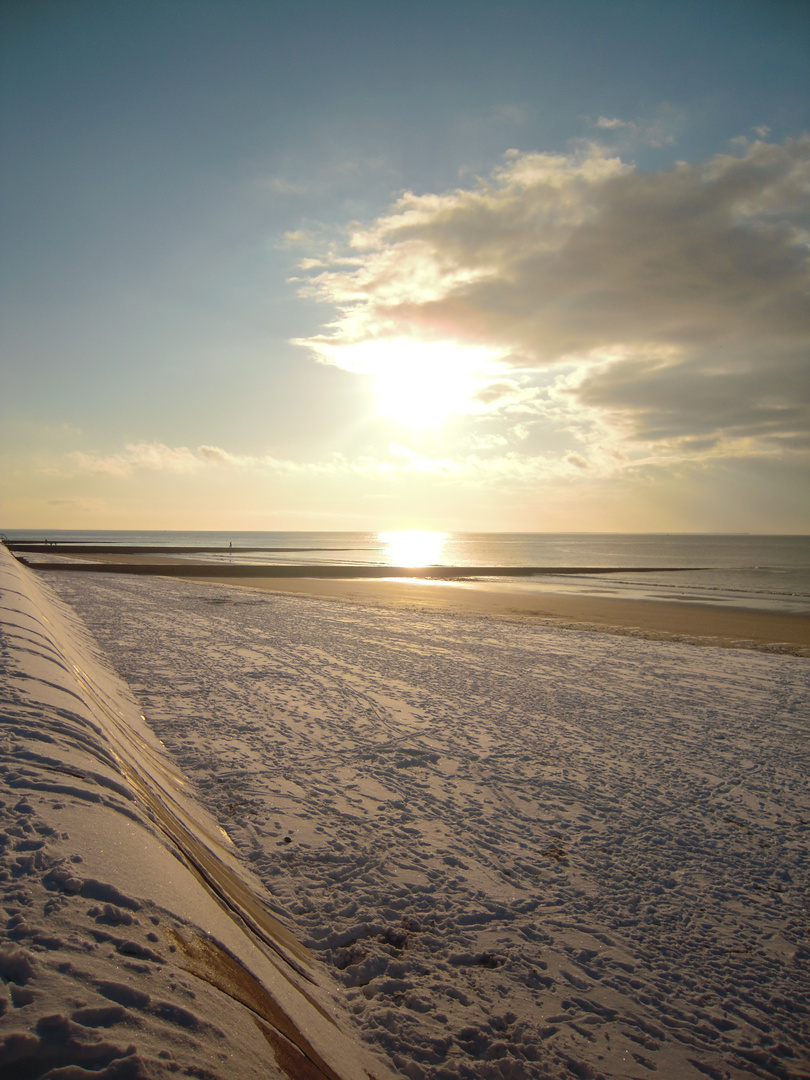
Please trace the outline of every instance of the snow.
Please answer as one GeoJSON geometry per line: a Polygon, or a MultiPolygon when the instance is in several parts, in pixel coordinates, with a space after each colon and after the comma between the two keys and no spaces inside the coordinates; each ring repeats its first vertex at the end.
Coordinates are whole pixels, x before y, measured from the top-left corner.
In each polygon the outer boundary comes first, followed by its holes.
{"type": "MultiPolygon", "coordinates": [[[[810,667],[807,660],[412,609],[374,607],[174,580],[63,574],[47,580],[89,628],[190,788],[240,853],[233,869],[259,897],[264,886],[274,912],[333,974],[357,1035],[400,1076],[428,1079],[799,1077],[808,1075],[808,892],[810,667]]],[[[150,998],[186,1008],[175,970],[178,993],[150,991],[150,998]]],[[[88,879],[115,882],[103,852],[88,879]]],[[[137,893],[141,928],[146,929],[151,882],[137,893]]],[[[141,1009],[142,1039],[161,1016],[141,1009]]],[[[127,940],[134,933],[100,923],[103,933],[127,940]]],[[[90,896],[103,919],[105,902],[127,915],[123,905],[90,896]]]]}
{"type": "Polygon", "coordinates": [[[194,798],[122,682],[104,665],[78,621],[0,547],[0,739],[0,900],[6,924],[0,936],[0,1074],[7,1080],[47,1077],[56,1080],[147,1080],[177,1074],[207,1078],[337,1077],[367,1078],[366,1057],[338,1025],[350,1026],[332,1000],[333,983],[310,954],[267,909],[265,890],[239,859],[231,841],[194,798]]]}

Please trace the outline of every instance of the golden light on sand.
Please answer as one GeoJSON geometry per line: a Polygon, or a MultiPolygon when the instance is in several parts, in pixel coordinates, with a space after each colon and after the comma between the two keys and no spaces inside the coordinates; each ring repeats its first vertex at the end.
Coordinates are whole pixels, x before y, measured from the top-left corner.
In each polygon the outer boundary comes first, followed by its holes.
{"type": "Polygon", "coordinates": [[[392,565],[409,567],[430,566],[440,562],[446,534],[441,532],[410,530],[379,533],[378,538],[385,546],[385,555],[392,565]]]}

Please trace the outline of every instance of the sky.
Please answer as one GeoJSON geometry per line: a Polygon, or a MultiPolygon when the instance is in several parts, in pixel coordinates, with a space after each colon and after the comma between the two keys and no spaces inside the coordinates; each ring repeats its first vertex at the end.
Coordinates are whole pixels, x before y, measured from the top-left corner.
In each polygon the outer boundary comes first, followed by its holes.
{"type": "Polygon", "coordinates": [[[396,530],[810,533],[810,5],[799,0],[432,0],[428,1],[274,0],[0,0],[0,529],[396,530]]]}

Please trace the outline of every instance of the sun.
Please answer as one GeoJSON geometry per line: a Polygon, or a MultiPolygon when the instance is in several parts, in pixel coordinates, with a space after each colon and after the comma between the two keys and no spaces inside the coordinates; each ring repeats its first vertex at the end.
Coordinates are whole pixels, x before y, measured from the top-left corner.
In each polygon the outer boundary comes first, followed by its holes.
{"type": "Polygon", "coordinates": [[[480,391],[502,376],[506,350],[488,345],[476,345],[450,340],[429,341],[402,336],[395,338],[366,338],[337,345],[327,342],[318,345],[323,360],[357,374],[369,377],[378,414],[397,424],[416,430],[438,427],[453,415],[475,415],[488,411],[480,391]]]}
{"type": "Polygon", "coordinates": [[[379,533],[378,538],[385,546],[385,555],[390,564],[395,566],[418,567],[439,564],[446,538],[446,533],[420,530],[401,530],[379,533]]]}
{"type": "Polygon", "coordinates": [[[380,414],[399,424],[416,430],[438,427],[452,415],[476,412],[475,394],[485,381],[486,370],[492,367],[494,356],[492,350],[461,345],[451,342],[428,342],[404,339],[367,343],[369,352],[367,369],[372,376],[377,409],[380,414]]]}

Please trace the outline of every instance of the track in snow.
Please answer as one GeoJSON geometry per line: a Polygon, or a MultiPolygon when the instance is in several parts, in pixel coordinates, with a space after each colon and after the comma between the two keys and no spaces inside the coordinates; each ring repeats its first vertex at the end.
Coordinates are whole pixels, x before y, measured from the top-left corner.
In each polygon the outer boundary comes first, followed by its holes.
{"type": "Polygon", "coordinates": [[[406,1076],[439,1078],[578,1076],[635,1077],[793,1077],[809,1070],[807,943],[810,669],[806,660],[439,614],[374,608],[183,582],[64,574],[47,583],[76,608],[143,706],[144,713],[308,945],[340,971],[361,1033],[406,1076]]]}

